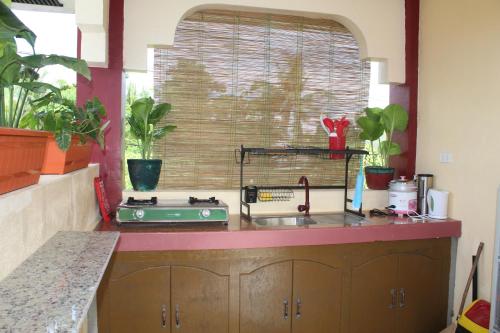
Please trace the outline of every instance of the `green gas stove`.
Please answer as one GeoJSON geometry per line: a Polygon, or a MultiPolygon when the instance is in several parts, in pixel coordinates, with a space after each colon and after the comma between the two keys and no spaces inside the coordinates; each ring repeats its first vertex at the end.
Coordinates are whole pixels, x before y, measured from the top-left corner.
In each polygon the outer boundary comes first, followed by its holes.
{"type": "Polygon", "coordinates": [[[130,197],[118,206],[116,219],[119,224],[150,224],[173,223],[202,223],[217,222],[227,224],[229,220],[228,206],[224,202],[217,200],[213,197],[204,200],[191,197],[187,200],[170,199],[162,200],[158,200],[156,196],[146,200],[140,200],[130,197]]]}

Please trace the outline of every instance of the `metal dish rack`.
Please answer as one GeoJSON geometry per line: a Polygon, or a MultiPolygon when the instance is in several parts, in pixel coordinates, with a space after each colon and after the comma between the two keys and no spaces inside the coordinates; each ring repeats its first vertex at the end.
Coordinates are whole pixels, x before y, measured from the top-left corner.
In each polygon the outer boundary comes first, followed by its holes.
{"type": "MultiPolygon", "coordinates": [[[[249,157],[247,163],[245,163],[246,156],[251,156],[302,155],[315,155],[323,159],[328,159],[332,154],[345,155],[345,172],[343,185],[334,185],[310,186],[310,189],[344,189],[344,212],[348,212],[362,217],[366,216],[362,212],[362,206],[357,210],[348,209],[348,203],[352,203],[352,199],[348,197],[349,162],[354,155],[368,155],[368,152],[364,150],[349,149],[347,146],[345,150],[333,150],[322,148],[309,147],[305,148],[249,148],[242,145],[239,151],[240,159],[235,158],[240,165],[240,216],[251,221],[250,204],[243,200],[244,184],[244,165],[249,163],[249,157]]],[[[270,187],[259,187],[258,198],[260,202],[273,201],[287,201],[293,198],[293,189],[304,188],[301,186],[274,186],[270,187]],[[270,193],[261,197],[265,200],[261,200],[260,193],[270,193]],[[273,193],[277,194],[275,199],[273,193]]],[[[239,150],[235,150],[235,156],[236,158],[239,150]]]]}

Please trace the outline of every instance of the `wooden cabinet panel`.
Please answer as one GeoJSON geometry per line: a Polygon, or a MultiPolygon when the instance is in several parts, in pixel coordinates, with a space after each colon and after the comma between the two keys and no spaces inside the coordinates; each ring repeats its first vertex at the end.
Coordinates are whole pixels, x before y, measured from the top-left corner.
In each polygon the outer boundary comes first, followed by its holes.
{"type": "Polygon", "coordinates": [[[418,333],[439,332],[446,327],[446,323],[447,299],[442,297],[441,289],[446,286],[441,286],[442,266],[442,261],[423,255],[415,254],[399,255],[399,297],[398,306],[400,306],[399,328],[399,332],[412,333],[418,333]]]}
{"type": "Polygon", "coordinates": [[[171,270],[171,304],[172,332],[199,333],[223,333],[228,332],[229,298],[229,277],[219,275],[210,271],[194,267],[173,266],[171,270]]]}
{"type": "Polygon", "coordinates": [[[316,262],[311,261],[295,260],[293,265],[293,285],[292,328],[292,333],[333,333],[340,332],[341,313],[342,281],[342,272],[338,269],[316,262]]]}
{"type": "Polygon", "coordinates": [[[144,269],[131,273],[120,278],[109,282],[109,321],[108,325],[109,333],[133,333],[142,332],[155,333],[157,332],[166,333],[170,332],[169,308],[170,306],[170,267],[153,267],[144,269]]]}
{"type": "Polygon", "coordinates": [[[351,294],[350,317],[350,333],[396,333],[396,312],[394,308],[397,304],[396,298],[398,255],[382,255],[352,268],[351,294]]]}
{"type": "Polygon", "coordinates": [[[292,261],[285,261],[271,264],[261,267],[248,274],[240,274],[240,333],[290,333],[291,327],[292,273],[292,261]]]}

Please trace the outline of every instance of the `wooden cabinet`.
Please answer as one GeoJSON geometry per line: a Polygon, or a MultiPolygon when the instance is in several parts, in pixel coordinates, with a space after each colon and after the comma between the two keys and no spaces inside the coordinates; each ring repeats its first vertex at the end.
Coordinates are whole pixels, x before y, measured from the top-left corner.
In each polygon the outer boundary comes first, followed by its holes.
{"type": "Polygon", "coordinates": [[[240,277],[240,333],[252,333],[256,332],[265,333],[307,333],[311,332],[320,333],[331,333],[340,332],[341,288],[341,274],[340,270],[321,263],[303,260],[290,260],[288,261],[268,264],[240,277]]]}
{"type": "Polygon", "coordinates": [[[330,333],[341,332],[342,281],[342,274],[341,270],[321,263],[302,260],[294,260],[293,283],[293,296],[294,300],[292,308],[292,332],[297,333],[330,333]]]}
{"type": "Polygon", "coordinates": [[[290,333],[291,321],[290,313],[291,309],[292,289],[292,261],[286,261],[265,265],[247,274],[242,274],[240,278],[240,333],[252,333],[256,332],[265,333],[290,333]]]}
{"type": "Polygon", "coordinates": [[[201,333],[224,333],[228,332],[229,296],[229,281],[228,276],[223,276],[207,270],[194,267],[173,266],[171,270],[171,310],[172,332],[201,333]]]}
{"type": "Polygon", "coordinates": [[[449,243],[444,242],[418,242],[408,243],[405,248],[399,249],[384,244],[366,250],[370,255],[363,254],[353,259],[350,316],[350,333],[368,332],[407,333],[417,333],[440,332],[446,325],[446,321],[449,263],[449,243]]]}
{"type": "Polygon", "coordinates": [[[166,333],[170,332],[169,312],[170,302],[170,267],[153,267],[139,270],[131,273],[112,281],[108,296],[112,308],[109,312],[109,327],[107,331],[110,333],[164,332],[166,333]]]}
{"type": "Polygon", "coordinates": [[[197,263],[161,259],[157,254],[151,254],[151,259],[146,253],[125,253],[115,255],[98,292],[98,317],[99,332],[112,333],[144,332],[153,333],[157,332],[214,333],[228,333],[229,305],[229,276],[209,270],[206,266],[221,266],[216,264],[212,265],[206,261],[196,266],[197,263]]]}
{"type": "Polygon", "coordinates": [[[197,251],[143,252],[122,252],[114,254],[98,292],[98,318],[99,332],[108,333],[148,332],[191,333],[419,333],[438,332],[446,326],[451,239],[426,240],[280,248],[197,251]]]}

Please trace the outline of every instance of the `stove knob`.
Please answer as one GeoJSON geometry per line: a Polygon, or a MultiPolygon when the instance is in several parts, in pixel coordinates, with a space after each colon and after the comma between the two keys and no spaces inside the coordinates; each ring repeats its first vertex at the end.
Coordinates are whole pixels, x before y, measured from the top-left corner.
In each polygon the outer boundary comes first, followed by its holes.
{"type": "Polygon", "coordinates": [[[203,209],[201,212],[201,216],[205,218],[207,218],[211,215],[211,211],[208,209],[203,209]]]}
{"type": "Polygon", "coordinates": [[[139,209],[135,210],[135,214],[134,212],[136,218],[138,219],[142,219],[144,217],[145,213],[143,209],[139,209]]]}

